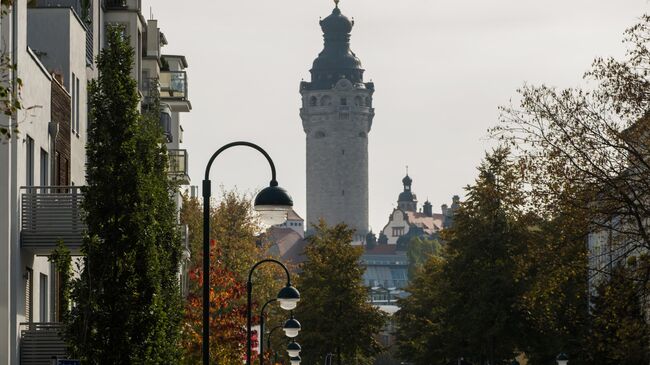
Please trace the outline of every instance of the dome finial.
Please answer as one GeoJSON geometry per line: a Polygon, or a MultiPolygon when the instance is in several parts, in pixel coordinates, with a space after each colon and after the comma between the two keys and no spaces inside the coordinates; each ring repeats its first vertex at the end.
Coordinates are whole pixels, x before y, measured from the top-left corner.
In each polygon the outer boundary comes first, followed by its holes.
{"type": "Polygon", "coordinates": [[[334,2],[337,9],[338,7],[338,5],[340,0],[334,0],[334,2]]]}

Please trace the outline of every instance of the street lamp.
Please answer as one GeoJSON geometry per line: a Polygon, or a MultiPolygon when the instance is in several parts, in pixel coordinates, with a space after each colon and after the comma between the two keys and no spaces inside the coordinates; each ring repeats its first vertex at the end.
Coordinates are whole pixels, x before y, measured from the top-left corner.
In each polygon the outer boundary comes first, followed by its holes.
{"type": "Polygon", "coordinates": [[[567,354],[565,353],[560,353],[556,358],[557,365],[567,365],[569,360],[569,358],[567,354]]]}
{"type": "Polygon", "coordinates": [[[277,185],[275,165],[267,152],[255,144],[243,141],[238,141],[227,144],[218,149],[211,157],[208,161],[202,186],[203,206],[204,206],[203,219],[203,326],[202,343],[203,365],[209,365],[209,338],[210,334],[209,327],[209,300],[210,290],[209,273],[210,241],[209,237],[210,231],[210,213],[211,181],[209,178],[210,169],[216,157],[224,151],[232,147],[239,146],[243,146],[252,148],[262,153],[270,165],[272,177],[269,186],[263,189],[256,197],[254,204],[254,209],[259,212],[262,220],[268,224],[277,224],[279,220],[286,216],[287,212],[292,209],[293,202],[290,196],[285,190],[277,185]]]}
{"type": "Polygon", "coordinates": [[[292,312],[291,315],[290,319],[285,322],[283,326],[283,330],[285,331],[285,335],[290,338],[292,338],[296,337],[301,329],[301,325],[294,317],[292,312]]]}
{"type": "MultiPolygon", "coordinates": [[[[282,328],[283,324],[279,324],[271,329],[267,337],[267,346],[270,352],[271,350],[272,352],[271,343],[271,339],[272,333],[276,330],[280,328],[282,328]]],[[[277,363],[277,351],[275,351],[275,361],[273,362],[277,363]]],[[[263,337],[262,338],[263,340],[263,337]]]]}
{"type": "Polygon", "coordinates": [[[265,314],[265,310],[267,305],[269,304],[277,301],[277,298],[272,298],[263,305],[261,310],[260,313],[260,331],[261,335],[260,348],[260,365],[263,365],[264,359],[264,336],[265,314]]]}
{"type": "Polygon", "coordinates": [[[296,356],[294,357],[290,357],[290,361],[291,365],[299,365],[301,361],[301,360],[300,356],[296,356]]]}
{"type": "Polygon", "coordinates": [[[301,350],[301,346],[294,340],[292,340],[289,344],[287,348],[287,352],[290,357],[294,357],[299,356],[299,354],[301,350]]]}
{"type": "MultiPolygon", "coordinates": [[[[282,267],[285,272],[287,279],[286,286],[277,294],[277,300],[282,308],[295,307],[300,298],[300,293],[296,288],[292,286],[291,281],[290,274],[286,266],[279,261],[274,259],[264,259],[253,265],[249,272],[247,284],[247,353],[246,364],[251,365],[251,342],[252,308],[252,277],[253,273],[258,266],[265,263],[273,263],[282,267]]],[[[286,328],[286,323],[293,319],[293,313],[291,319],[284,324],[286,328]]],[[[292,338],[296,336],[288,336],[292,338]]],[[[294,318],[295,322],[299,324],[294,318]]]]}

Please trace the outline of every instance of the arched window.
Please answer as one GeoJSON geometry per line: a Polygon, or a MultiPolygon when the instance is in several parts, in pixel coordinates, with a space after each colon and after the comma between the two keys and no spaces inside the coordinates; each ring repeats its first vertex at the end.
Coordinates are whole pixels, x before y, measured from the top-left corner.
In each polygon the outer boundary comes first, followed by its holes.
{"type": "Polygon", "coordinates": [[[320,105],[323,106],[327,106],[331,105],[331,97],[327,95],[324,95],[320,100],[320,105]]]}
{"type": "Polygon", "coordinates": [[[317,98],[315,96],[311,96],[309,100],[309,105],[312,106],[316,106],[317,104],[317,98]]]}

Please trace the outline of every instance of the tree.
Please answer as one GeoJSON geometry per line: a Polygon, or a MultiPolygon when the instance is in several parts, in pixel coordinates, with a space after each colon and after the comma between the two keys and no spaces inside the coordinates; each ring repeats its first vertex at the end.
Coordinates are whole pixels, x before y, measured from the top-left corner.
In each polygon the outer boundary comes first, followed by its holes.
{"type": "Polygon", "coordinates": [[[474,185],[467,188],[467,199],[456,212],[453,226],[441,233],[446,246],[442,253],[442,259],[433,257],[415,277],[409,288],[410,297],[402,301],[403,308],[398,312],[398,341],[400,352],[406,359],[420,365],[435,363],[443,364],[463,358],[479,364],[503,364],[513,358],[519,344],[522,332],[523,313],[518,309],[517,304],[524,287],[523,283],[516,280],[517,264],[515,258],[524,252],[528,233],[528,222],[522,211],[521,181],[517,164],[512,161],[508,148],[499,148],[488,154],[479,169],[479,175],[474,185]]]}
{"type": "MultiPolygon", "coordinates": [[[[537,86],[527,85],[518,90],[521,103],[502,108],[501,123],[491,131],[493,135],[511,145],[521,160],[526,172],[526,182],[530,187],[530,206],[541,216],[549,220],[562,213],[557,209],[571,203],[571,209],[585,217],[593,233],[612,234],[613,256],[604,265],[592,269],[607,274],[608,269],[629,255],[650,249],[650,233],[646,222],[650,214],[650,159],[648,138],[650,123],[650,47],[650,16],[644,15],[639,23],[626,31],[624,40],[628,47],[627,57],[622,60],[597,58],[585,76],[588,87],[559,90],[545,85],[537,86]]],[[[645,271],[650,273],[650,261],[638,263],[645,271]]],[[[650,274],[645,276],[646,284],[650,274]]]]}
{"type": "MultiPolygon", "coordinates": [[[[259,238],[260,226],[258,220],[253,211],[250,198],[235,191],[223,192],[219,202],[213,206],[210,216],[210,235],[212,243],[210,249],[210,282],[213,289],[211,296],[211,334],[210,338],[211,360],[220,364],[240,364],[245,355],[246,297],[246,283],[250,268],[258,261],[268,257],[268,246],[259,238]]],[[[202,305],[203,217],[203,210],[199,199],[184,197],[181,212],[181,223],[188,225],[191,259],[189,266],[190,277],[188,298],[185,304],[185,313],[183,335],[183,345],[186,363],[193,364],[200,358],[201,352],[202,305]]],[[[286,281],[284,272],[280,272],[276,266],[262,265],[257,268],[254,275],[253,308],[253,322],[257,323],[260,304],[276,296],[279,289],[286,281]]],[[[286,318],[286,314],[279,311],[274,312],[272,306],[267,308],[267,323],[275,323],[286,318]]]]}
{"type": "Polygon", "coordinates": [[[367,364],[380,348],[374,337],[381,329],[384,323],[384,318],[380,312],[368,302],[367,291],[362,282],[363,269],[358,265],[363,248],[351,246],[353,231],[343,224],[329,227],[322,221],[315,227],[315,233],[309,239],[305,252],[307,260],[301,267],[302,271],[296,286],[301,292],[301,300],[296,310],[296,318],[304,323],[299,340],[303,348],[301,355],[305,363],[314,364],[321,363],[328,352],[334,353],[336,363],[354,365],[367,364]]]}
{"type": "Polygon", "coordinates": [[[632,264],[628,268],[623,264],[614,268],[609,280],[604,280],[598,285],[596,294],[593,299],[592,321],[593,325],[590,338],[592,362],[604,365],[627,365],[646,364],[650,362],[650,327],[646,319],[643,306],[645,298],[641,295],[643,289],[639,288],[643,281],[631,279],[639,274],[632,264]]]}
{"type": "Polygon", "coordinates": [[[396,344],[399,357],[416,365],[428,365],[434,363],[441,363],[449,357],[445,350],[448,346],[444,345],[451,336],[445,323],[445,311],[447,307],[446,298],[446,287],[442,272],[444,261],[440,256],[430,256],[411,278],[411,282],[407,288],[410,295],[398,302],[400,309],[395,315],[397,324],[396,337],[396,344]]]}
{"type": "Polygon", "coordinates": [[[442,247],[438,239],[434,238],[420,237],[413,237],[407,246],[407,255],[409,263],[408,272],[409,278],[414,277],[417,272],[422,269],[423,265],[432,256],[441,254],[442,247]]]}
{"type": "Polygon", "coordinates": [[[136,81],[130,77],[134,53],[119,27],[108,27],[106,47],[97,58],[99,77],[89,84],[89,99],[90,118],[87,151],[87,186],[84,190],[83,208],[86,213],[87,235],[82,246],[83,268],[80,278],[74,282],[73,299],[76,305],[72,311],[68,334],[72,341],[74,354],[87,363],[100,364],[169,364],[179,362],[180,322],[182,315],[178,277],[181,252],[180,234],[175,222],[176,208],[171,197],[176,188],[168,179],[166,150],[156,113],[141,116],[138,106],[139,99],[136,81]]]}

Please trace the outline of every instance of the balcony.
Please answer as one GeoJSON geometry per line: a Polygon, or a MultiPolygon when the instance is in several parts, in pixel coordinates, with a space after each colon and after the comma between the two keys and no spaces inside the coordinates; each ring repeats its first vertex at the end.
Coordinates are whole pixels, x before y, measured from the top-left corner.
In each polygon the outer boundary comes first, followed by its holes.
{"type": "Polygon", "coordinates": [[[66,350],[67,347],[61,335],[63,328],[62,324],[58,323],[21,323],[20,365],[35,365],[50,364],[52,357],[57,357],[63,359],[67,357],[66,350]]]}
{"type": "Polygon", "coordinates": [[[21,247],[32,251],[38,255],[46,255],[51,253],[56,247],[59,240],[63,241],[66,246],[70,249],[72,254],[79,254],[83,239],[83,234],[86,228],[81,212],[81,204],[84,198],[79,186],[50,186],[46,187],[22,187],[21,228],[21,247]]]}
{"type": "Polygon", "coordinates": [[[132,10],[141,11],[141,0],[104,0],[103,3],[105,10],[132,10]]]}
{"type": "Polygon", "coordinates": [[[160,91],[160,100],[169,105],[173,112],[189,112],[191,108],[188,98],[188,90],[187,75],[185,71],[161,71],[159,79],[160,91]]]}
{"type": "Polygon", "coordinates": [[[188,157],[187,150],[183,149],[168,149],[168,162],[169,166],[168,171],[168,176],[174,181],[182,185],[187,185],[190,183],[190,179],[188,175],[188,157]]]}

